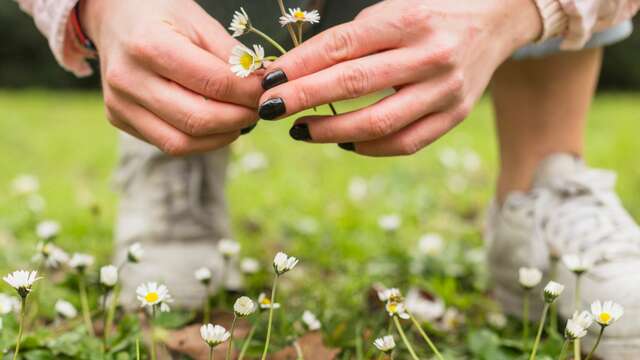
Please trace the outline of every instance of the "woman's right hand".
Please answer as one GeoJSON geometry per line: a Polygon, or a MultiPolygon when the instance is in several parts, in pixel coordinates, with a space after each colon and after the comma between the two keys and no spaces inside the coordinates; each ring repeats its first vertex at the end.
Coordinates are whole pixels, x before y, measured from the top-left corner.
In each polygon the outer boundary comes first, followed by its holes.
{"type": "Polygon", "coordinates": [[[241,130],[255,124],[258,119],[256,102],[263,91],[258,76],[240,79],[232,73],[227,62],[233,47],[239,43],[216,21],[192,0],[82,0],[80,17],[83,27],[96,46],[99,54],[104,97],[107,116],[114,126],[154,145],[170,155],[183,155],[208,151],[228,145],[240,135],[241,130]]]}

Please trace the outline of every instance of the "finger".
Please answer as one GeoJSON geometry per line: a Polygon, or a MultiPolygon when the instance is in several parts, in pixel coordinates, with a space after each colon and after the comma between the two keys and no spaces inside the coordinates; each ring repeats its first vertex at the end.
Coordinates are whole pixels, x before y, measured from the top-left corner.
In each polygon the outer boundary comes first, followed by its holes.
{"type": "Polygon", "coordinates": [[[242,79],[234,75],[231,71],[226,58],[223,60],[197,46],[185,37],[165,29],[155,36],[153,41],[146,40],[134,42],[131,51],[136,60],[148,66],[153,71],[166,78],[174,81],[189,89],[206,97],[251,107],[256,107],[258,99],[262,92],[258,76],[252,76],[242,79]]]}
{"type": "Polygon", "coordinates": [[[261,118],[269,120],[287,116],[314,107],[342,100],[357,98],[377,91],[423,80],[439,69],[432,67],[423,67],[424,61],[414,54],[416,50],[404,49],[396,49],[341,63],[320,71],[297,79],[275,87],[267,91],[262,95],[260,103],[265,105],[261,106],[261,118]],[[281,103],[280,107],[268,104],[281,103]]]}
{"type": "Polygon", "coordinates": [[[180,156],[214,150],[225,146],[231,143],[240,135],[240,131],[231,133],[212,135],[201,137],[195,137],[187,135],[163,121],[147,110],[136,104],[123,102],[118,107],[114,107],[110,110],[117,119],[123,119],[122,122],[126,123],[136,131],[143,140],[154,145],[167,154],[175,156],[180,156]]]}
{"type": "Polygon", "coordinates": [[[398,92],[381,100],[375,104],[359,110],[331,117],[305,117],[298,120],[290,132],[294,139],[320,143],[361,142],[381,138],[396,132],[417,120],[432,113],[439,112],[453,105],[458,99],[457,93],[452,91],[452,87],[459,84],[440,83],[435,81],[411,85],[400,88],[398,92]],[[308,130],[308,139],[298,138],[294,135],[304,134],[305,125],[308,130]]]}
{"type": "Polygon", "coordinates": [[[184,88],[176,83],[150,74],[144,76],[145,80],[140,82],[140,87],[130,87],[123,89],[114,89],[131,97],[133,101],[141,105],[161,119],[165,121],[186,134],[194,136],[201,136],[238,131],[255,123],[258,117],[255,110],[243,106],[206,99],[202,96],[184,88]]]}
{"type": "Polygon", "coordinates": [[[139,132],[125,122],[125,120],[120,118],[113,113],[107,109],[106,111],[109,122],[115,127],[120,130],[125,132],[134,137],[138,138],[139,140],[146,141],[139,132]]]}
{"type": "Polygon", "coordinates": [[[284,55],[267,67],[272,71],[265,78],[262,85],[266,90],[283,81],[283,77],[289,80],[293,80],[329,67],[335,64],[354,59],[373,53],[394,48],[401,44],[403,39],[402,32],[398,31],[391,31],[386,27],[386,22],[376,17],[368,17],[363,19],[354,21],[331,28],[312,38],[284,55]],[[280,71],[283,73],[271,73],[274,71],[280,71]]]}
{"type": "MultiPolygon", "coordinates": [[[[356,143],[351,145],[356,153],[367,156],[377,157],[388,156],[401,156],[414,154],[435,141],[444,135],[454,127],[462,120],[457,113],[452,113],[442,112],[425,117],[401,130],[393,134],[380,139],[364,142],[356,143]]],[[[341,143],[341,147],[348,147],[349,145],[341,143]]]]}

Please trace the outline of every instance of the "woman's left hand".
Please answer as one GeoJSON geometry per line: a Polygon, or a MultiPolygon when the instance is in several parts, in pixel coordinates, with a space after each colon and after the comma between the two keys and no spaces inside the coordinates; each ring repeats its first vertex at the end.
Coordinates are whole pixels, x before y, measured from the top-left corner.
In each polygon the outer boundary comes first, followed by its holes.
{"type": "Polygon", "coordinates": [[[317,143],[340,143],[343,148],[365,155],[384,156],[413,154],[437,139],[464,119],[483,92],[496,68],[517,48],[535,39],[541,33],[541,22],[533,0],[486,0],[474,1],[428,0],[388,0],[365,9],[354,21],[332,28],[307,41],[270,65],[263,85],[267,90],[261,98],[260,116],[271,121],[317,106],[346,99],[355,98],[389,88],[397,90],[394,94],[366,108],[335,116],[310,116],[299,119],[290,132],[294,139],[317,143]]]}

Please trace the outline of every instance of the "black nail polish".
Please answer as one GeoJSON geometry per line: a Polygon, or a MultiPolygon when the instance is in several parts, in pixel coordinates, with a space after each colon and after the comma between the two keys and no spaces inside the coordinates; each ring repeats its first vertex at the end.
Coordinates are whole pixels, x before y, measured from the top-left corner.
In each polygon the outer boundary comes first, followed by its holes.
{"type": "Polygon", "coordinates": [[[349,151],[355,151],[355,144],[353,143],[339,143],[338,146],[344,150],[349,151]]]}
{"type": "Polygon", "coordinates": [[[262,103],[259,109],[259,115],[262,119],[267,120],[274,120],[286,113],[286,108],[284,100],[281,98],[274,98],[266,101],[262,103]]]}
{"type": "Polygon", "coordinates": [[[257,123],[255,124],[254,124],[241,130],[241,135],[245,135],[250,133],[251,132],[257,127],[257,123]]]}
{"type": "Polygon", "coordinates": [[[295,125],[290,129],[289,133],[292,138],[299,141],[307,141],[312,139],[309,129],[307,124],[300,123],[295,125]]]}
{"type": "Polygon", "coordinates": [[[268,90],[285,83],[289,81],[285,73],[281,70],[276,70],[269,73],[263,78],[262,82],[262,86],[264,90],[268,90]]]}

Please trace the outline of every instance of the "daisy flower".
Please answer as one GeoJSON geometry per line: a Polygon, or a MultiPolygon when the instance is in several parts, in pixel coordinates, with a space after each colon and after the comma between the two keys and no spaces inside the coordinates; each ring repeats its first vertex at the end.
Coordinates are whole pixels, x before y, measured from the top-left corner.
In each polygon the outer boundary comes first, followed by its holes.
{"type": "Polygon", "coordinates": [[[160,306],[161,311],[165,312],[169,310],[168,303],[173,301],[166,286],[155,282],[150,282],[148,283],[144,283],[139,286],[136,291],[137,295],[137,299],[141,302],[141,307],[147,307],[152,308],[155,306],[160,306]]]}
{"type": "Polygon", "coordinates": [[[385,302],[389,301],[396,302],[402,302],[403,298],[402,294],[400,290],[396,288],[388,288],[390,289],[385,289],[379,290],[377,294],[380,301],[385,302]]]}
{"type": "Polygon", "coordinates": [[[255,312],[257,307],[253,300],[246,296],[242,296],[236,300],[233,307],[234,313],[238,316],[245,317],[250,315],[255,312]]]}
{"type": "Polygon", "coordinates": [[[277,303],[272,303],[271,299],[267,297],[265,293],[261,293],[258,298],[258,302],[261,309],[269,309],[273,308],[274,309],[279,309],[281,304],[277,303]]]}
{"type": "Polygon", "coordinates": [[[582,327],[580,323],[577,322],[572,319],[569,319],[566,326],[565,331],[565,337],[570,340],[575,340],[583,337],[587,335],[587,330],[583,327],[582,327]]]}
{"type": "Polygon", "coordinates": [[[423,235],[419,240],[418,245],[418,249],[421,254],[429,256],[437,256],[441,254],[444,248],[444,242],[442,236],[433,233],[423,235]]]}
{"type": "Polygon", "coordinates": [[[116,284],[118,280],[118,268],[112,265],[103,266],[100,270],[100,283],[107,288],[113,288],[116,284]]]}
{"type": "Polygon", "coordinates": [[[39,262],[44,261],[44,264],[47,268],[56,269],[62,264],[66,264],[69,260],[69,255],[65,251],[54,244],[50,243],[40,242],[37,246],[38,253],[31,259],[35,262],[39,262]]]}
{"type": "Polygon", "coordinates": [[[257,273],[260,269],[260,265],[259,261],[253,258],[243,258],[240,262],[240,269],[243,273],[248,274],[253,274],[257,273]]]}
{"type": "Polygon", "coordinates": [[[623,307],[619,304],[612,301],[607,301],[603,303],[597,301],[591,304],[591,312],[594,317],[595,321],[599,324],[604,327],[608,326],[612,324],[616,321],[623,315],[624,311],[623,307]]]}
{"type": "Polygon", "coordinates": [[[308,11],[304,11],[299,8],[291,9],[290,7],[289,13],[279,18],[279,21],[282,26],[285,26],[289,24],[303,23],[307,22],[313,24],[319,23],[320,19],[320,13],[316,10],[308,11]]]}
{"type": "Polygon", "coordinates": [[[64,318],[70,319],[75,318],[78,314],[77,309],[70,302],[60,299],[58,300],[57,300],[54,307],[57,314],[64,318]]]}
{"type": "Polygon", "coordinates": [[[369,190],[369,186],[367,180],[361,177],[355,177],[350,180],[348,187],[348,195],[351,200],[355,202],[362,201],[367,197],[369,190]]]}
{"type": "Polygon", "coordinates": [[[385,308],[389,315],[389,316],[394,317],[392,316],[397,316],[402,319],[409,319],[410,317],[406,310],[404,303],[400,302],[396,302],[390,301],[386,304],[385,308]]]}
{"type": "Polygon", "coordinates": [[[282,252],[278,252],[274,258],[273,262],[273,266],[275,271],[277,275],[281,275],[291,270],[298,264],[299,260],[293,256],[289,256],[282,252]]]}
{"type": "Polygon", "coordinates": [[[38,192],[40,186],[38,178],[32,175],[26,174],[22,174],[17,177],[13,180],[11,185],[13,192],[17,195],[29,195],[38,192]]]}
{"type": "Polygon", "coordinates": [[[197,269],[194,273],[194,277],[200,282],[204,285],[208,285],[209,284],[212,277],[212,274],[209,268],[205,267],[204,267],[197,269]]]}
{"type": "Polygon", "coordinates": [[[378,224],[381,229],[388,232],[392,232],[397,230],[400,226],[402,221],[399,215],[395,214],[391,214],[389,215],[385,215],[379,218],[378,220],[378,224]]]}
{"type": "Polygon", "coordinates": [[[132,263],[138,263],[144,255],[144,250],[142,246],[139,242],[136,242],[128,247],[127,254],[127,260],[132,263]]]}
{"type": "Polygon", "coordinates": [[[315,331],[320,329],[321,327],[321,323],[315,315],[311,312],[307,310],[303,312],[302,319],[303,322],[307,327],[310,331],[315,331]]]}
{"type": "Polygon", "coordinates": [[[240,11],[235,11],[232,21],[228,29],[232,32],[232,37],[239,37],[249,32],[251,28],[251,24],[250,19],[245,11],[241,6],[240,11]]]}
{"type": "Polygon", "coordinates": [[[87,267],[91,266],[94,262],[94,257],[90,255],[86,254],[78,253],[74,253],[69,262],[69,266],[70,266],[80,272],[83,272],[87,267]]]}
{"type": "Polygon", "coordinates": [[[218,244],[218,250],[223,257],[228,259],[237,255],[240,251],[240,245],[238,242],[231,239],[221,239],[218,244]]]}
{"type": "Polygon", "coordinates": [[[556,282],[552,281],[550,281],[546,286],[544,289],[544,296],[545,302],[549,303],[550,304],[552,303],[561,295],[565,288],[564,286],[556,282]]]}
{"type": "Polygon", "coordinates": [[[30,293],[33,285],[36,281],[40,279],[37,275],[37,271],[32,271],[18,270],[3,277],[3,280],[13,287],[23,299],[30,293]]]}
{"type": "Polygon", "coordinates": [[[575,254],[568,255],[562,256],[562,260],[565,266],[571,271],[577,275],[580,275],[588,271],[594,266],[595,262],[590,257],[582,256],[575,254]]]}
{"type": "Polygon", "coordinates": [[[57,236],[60,230],[60,225],[58,222],[51,220],[46,220],[39,223],[36,228],[36,233],[38,237],[45,241],[49,241],[57,236]]]}
{"type": "Polygon", "coordinates": [[[446,308],[444,302],[438,298],[430,298],[419,290],[414,288],[409,291],[404,302],[407,309],[415,318],[422,322],[430,322],[439,319],[444,315],[446,308]]]}
{"type": "Polygon", "coordinates": [[[593,316],[587,311],[583,311],[581,312],[575,311],[571,319],[573,320],[573,322],[581,326],[582,328],[587,329],[591,326],[594,320],[593,316]]]}
{"type": "Polygon", "coordinates": [[[385,353],[389,353],[394,350],[394,349],[396,345],[393,336],[389,335],[383,337],[375,339],[373,343],[376,348],[381,351],[385,353]]]}
{"type": "Polygon", "coordinates": [[[231,71],[239,77],[246,78],[254,72],[263,67],[263,65],[265,58],[265,53],[264,48],[260,45],[253,45],[253,50],[243,45],[238,45],[233,48],[229,63],[231,65],[231,71]]]}
{"type": "Polygon", "coordinates": [[[221,344],[225,342],[230,338],[231,334],[223,327],[219,325],[207,324],[200,327],[200,333],[202,338],[210,347],[214,347],[221,344]]]}
{"type": "Polygon", "coordinates": [[[15,297],[0,293],[0,315],[5,315],[14,311],[18,311],[20,307],[20,303],[15,297]]]}
{"type": "Polygon", "coordinates": [[[523,267],[519,269],[519,282],[522,287],[526,289],[531,289],[537,286],[541,282],[542,278],[542,272],[536,268],[529,268],[523,267]]]}

